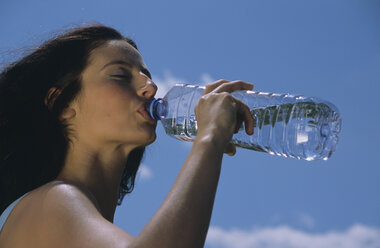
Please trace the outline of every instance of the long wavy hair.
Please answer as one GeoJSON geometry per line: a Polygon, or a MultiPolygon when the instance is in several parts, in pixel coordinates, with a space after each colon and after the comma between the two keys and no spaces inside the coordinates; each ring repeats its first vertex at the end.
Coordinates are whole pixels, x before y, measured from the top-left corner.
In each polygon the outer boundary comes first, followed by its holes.
{"type": "MultiPolygon", "coordinates": [[[[87,65],[91,51],[100,46],[109,40],[124,40],[137,49],[135,42],[128,38],[122,36],[119,32],[112,28],[100,25],[92,25],[72,29],[47,41],[19,60],[8,65],[0,74],[0,214],[12,202],[25,193],[34,189],[55,179],[61,171],[70,141],[68,137],[69,127],[58,118],[62,112],[81,90],[81,73],[87,65]],[[58,89],[52,93],[45,103],[45,98],[50,88],[58,89]]],[[[125,195],[133,190],[136,174],[146,148],[142,147],[131,151],[125,166],[119,192],[118,205],[120,205],[125,195]]]]}

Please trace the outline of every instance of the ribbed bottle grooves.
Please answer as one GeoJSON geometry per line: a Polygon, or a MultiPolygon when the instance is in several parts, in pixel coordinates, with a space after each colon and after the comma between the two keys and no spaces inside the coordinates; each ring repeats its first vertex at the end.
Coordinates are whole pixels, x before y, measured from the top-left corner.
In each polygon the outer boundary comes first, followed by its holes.
{"type": "Polygon", "coordinates": [[[295,145],[296,147],[296,155],[299,160],[302,157],[306,157],[305,155],[305,151],[303,145],[298,145],[303,142],[304,137],[303,132],[303,127],[301,127],[302,122],[301,118],[303,117],[305,111],[304,108],[300,108],[297,103],[296,103],[298,115],[297,116],[297,128],[295,133],[296,133],[295,145]]]}
{"type": "Polygon", "coordinates": [[[279,151],[277,154],[277,155],[286,157],[286,153],[285,149],[286,147],[284,143],[286,141],[285,138],[285,127],[286,129],[285,120],[285,116],[284,111],[287,111],[279,105],[279,114],[277,119],[276,121],[276,125],[279,126],[279,131],[280,143],[278,147],[279,147],[279,151]],[[282,121],[279,121],[279,116],[280,117],[282,121]]]}
{"type": "Polygon", "coordinates": [[[284,154],[284,148],[283,150],[284,144],[283,145],[284,138],[283,140],[284,134],[284,127],[283,123],[285,122],[284,117],[284,109],[283,109],[280,104],[276,109],[276,116],[274,122],[274,137],[277,139],[274,141],[275,145],[275,151],[274,151],[276,155],[281,156],[284,154]]]}

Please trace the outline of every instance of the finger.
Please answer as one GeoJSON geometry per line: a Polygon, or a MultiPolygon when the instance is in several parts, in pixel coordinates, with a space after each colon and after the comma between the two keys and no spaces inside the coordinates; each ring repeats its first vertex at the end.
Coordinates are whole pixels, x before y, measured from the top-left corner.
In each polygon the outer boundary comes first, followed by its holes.
{"type": "MultiPolygon", "coordinates": [[[[238,99],[235,98],[235,102],[237,103],[237,111],[242,117],[245,123],[245,130],[248,135],[252,135],[254,130],[254,119],[252,115],[248,106],[238,99]]],[[[239,127],[240,129],[240,126],[239,127]]]]}
{"type": "Polygon", "coordinates": [[[203,94],[205,94],[209,93],[221,85],[225,83],[230,82],[230,81],[222,79],[219,80],[214,82],[207,85],[205,89],[203,94]]]}
{"type": "Polygon", "coordinates": [[[236,153],[236,146],[234,144],[230,143],[229,142],[225,148],[224,153],[225,153],[230,156],[234,156],[236,153]]]}
{"type": "Polygon", "coordinates": [[[226,82],[221,84],[216,88],[213,91],[213,92],[218,93],[223,92],[227,92],[231,93],[237,90],[252,90],[254,85],[251,83],[246,82],[242,81],[233,81],[229,82],[226,82]]]}
{"type": "Polygon", "coordinates": [[[235,127],[234,133],[236,133],[234,134],[238,133],[243,122],[243,118],[239,117],[238,117],[236,126],[235,127]]]}

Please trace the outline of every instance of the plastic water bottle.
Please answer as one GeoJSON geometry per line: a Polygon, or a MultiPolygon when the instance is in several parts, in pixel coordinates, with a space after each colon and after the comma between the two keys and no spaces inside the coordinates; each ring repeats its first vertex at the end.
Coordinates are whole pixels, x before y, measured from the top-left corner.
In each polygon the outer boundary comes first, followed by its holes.
{"type": "MultiPolygon", "coordinates": [[[[341,118],[337,109],[334,105],[321,99],[287,94],[279,94],[251,91],[236,91],[231,94],[247,104],[255,121],[254,126],[254,134],[250,136],[245,133],[244,122],[238,132],[233,135],[231,142],[238,147],[245,148],[285,157],[291,157],[310,161],[315,160],[327,160],[335,150],[338,142],[338,137],[341,127],[341,118]]],[[[149,105],[149,111],[153,119],[160,120],[167,134],[173,137],[186,141],[191,141],[195,139],[197,132],[197,123],[194,109],[204,91],[205,87],[185,84],[177,84],[167,93],[165,97],[153,100],[149,105]]]]}

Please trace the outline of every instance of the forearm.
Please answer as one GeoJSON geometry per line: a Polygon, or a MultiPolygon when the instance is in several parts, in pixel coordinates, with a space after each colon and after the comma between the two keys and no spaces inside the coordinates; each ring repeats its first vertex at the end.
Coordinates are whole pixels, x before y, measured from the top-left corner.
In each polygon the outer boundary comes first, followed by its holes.
{"type": "Polygon", "coordinates": [[[220,173],[223,151],[222,143],[210,136],[198,136],[188,157],[184,164],[176,181],[162,205],[141,233],[135,240],[133,247],[193,247],[203,247],[211,216],[216,190],[220,173]]]}

